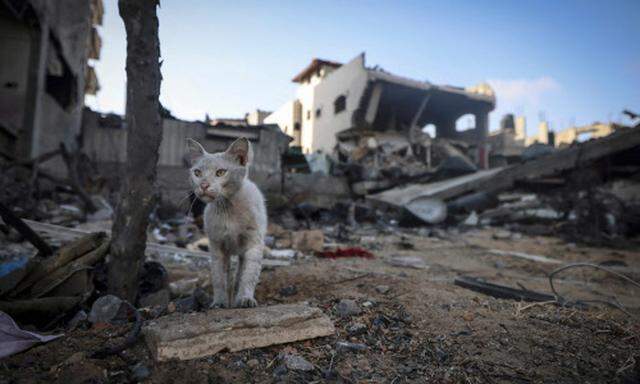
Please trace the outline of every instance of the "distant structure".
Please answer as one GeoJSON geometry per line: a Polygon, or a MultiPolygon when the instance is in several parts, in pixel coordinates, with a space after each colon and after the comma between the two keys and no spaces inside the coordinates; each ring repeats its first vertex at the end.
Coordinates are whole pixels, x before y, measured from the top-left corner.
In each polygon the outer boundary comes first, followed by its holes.
{"type": "MultiPolygon", "coordinates": [[[[103,0],[70,0],[58,1],[22,0],[18,1],[0,1],[0,158],[13,159],[30,159],[59,148],[59,143],[64,142],[70,150],[74,150],[80,131],[85,94],[96,94],[99,88],[95,72],[89,61],[100,59],[101,41],[96,26],[102,24],[103,12],[103,0]]],[[[64,167],[59,158],[46,163],[45,168],[55,173],[64,167]]]]}
{"type": "Polygon", "coordinates": [[[610,135],[612,133],[621,126],[614,123],[605,123],[595,122],[595,123],[583,126],[575,127],[571,127],[556,133],[555,136],[555,145],[558,147],[563,147],[577,141],[581,138],[589,137],[590,138],[598,138],[610,135]]]}
{"type": "Polygon", "coordinates": [[[516,141],[520,141],[524,144],[527,135],[526,132],[526,118],[523,116],[518,116],[515,120],[515,139],[516,141]]]}
{"type": "Polygon", "coordinates": [[[484,146],[488,133],[488,114],[495,108],[495,94],[488,84],[465,88],[434,84],[394,75],[377,67],[369,68],[365,66],[365,57],[364,53],[345,64],[316,58],[291,81],[299,84],[295,97],[266,118],[264,122],[277,124],[284,132],[294,138],[292,145],[301,147],[304,153],[331,152],[341,138],[351,137],[365,131],[396,131],[410,137],[412,132],[431,124],[435,125],[436,136],[464,141],[478,148],[478,161],[485,152],[484,146]],[[473,127],[460,131],[456,129],[456,121],[470,115],[476,120],[473,127]]]}

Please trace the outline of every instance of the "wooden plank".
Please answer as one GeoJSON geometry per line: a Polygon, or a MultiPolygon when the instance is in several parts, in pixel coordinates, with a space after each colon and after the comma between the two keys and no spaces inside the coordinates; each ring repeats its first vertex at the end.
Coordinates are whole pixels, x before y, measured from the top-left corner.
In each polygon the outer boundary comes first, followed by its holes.
{"type": "Polygon", "coordinates": [[[212,355],[226,349],[231,352],[333,335],[336,331],[332,322],[320,309],[303,304],[286,304],[273,306],[241,309],[215,309],[202,313],[175,313],[150,322],[142,328],[149,350],[157,361],[164,361],[173,359],[188,360],[212,355]]]}
{"type": "MultiPolygon", "coordinates": [[[[151,242],[147,242],[146,252],[147,256],[153,256],[158,255],[162,260],[178,259],[182,258],[189,259],[202,263],[209,264],[211,257],[209,253],[201,251],[193,251],[183,248],[151,242]]],[[[24,221],[35,231],[63,241],[71,241],[94,232],[83,230],[75,228],[69,228],[25,219],[24,221]]],[[[272,267],[290,266],[290,262],[286,260],[263,259],[262,266],[272,267]]],[[[110,231],[105,232],[110,236],[110,231]]]]}

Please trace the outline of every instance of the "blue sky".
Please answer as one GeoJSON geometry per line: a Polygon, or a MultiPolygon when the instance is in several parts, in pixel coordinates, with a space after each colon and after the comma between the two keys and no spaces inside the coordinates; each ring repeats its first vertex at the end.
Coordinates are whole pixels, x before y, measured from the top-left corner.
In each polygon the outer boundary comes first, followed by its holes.
{"type": "MultiPolygon", "coordinates": [[[[379,1],[270,1],[162,0],[159,10],[163,81],[160,101],[178,117],[189,120],[203,119],[206,113],[213,117],[239,117],[256,108],[273,110],[294,96],[295,86],[290,79],[314,57],[346,62],[364,50],[368,66],[379,65],[392,73],[440,84],[467,86],[488,81],[497,92],[497,108],[491,115],[491,128],[496,129],[501,116],[508,112],[526,115],[529,133],[533,133],[541,115],[550,121],[552,129],[561,129],[573,124],[585,124],[596,120],[629,122],[620,112],[625,108],[640,111],[640,1],[379,1]]],[[[105,19],[100,31],[103,40],[102,57],[95,64],[102,89],[96,97],[87,97],[87,104],[98,111],[124,112],[126,38],[115,0],[105,0],[105,19]]]]}

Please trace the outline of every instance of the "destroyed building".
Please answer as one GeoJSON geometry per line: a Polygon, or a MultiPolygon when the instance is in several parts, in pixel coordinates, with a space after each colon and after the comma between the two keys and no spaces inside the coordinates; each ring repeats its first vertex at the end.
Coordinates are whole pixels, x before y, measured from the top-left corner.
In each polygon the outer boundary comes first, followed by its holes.
{"type": "Polygon", "coordinates": [[[427,125],[434,124],[436,137],[465,141],[482,149],[475,157],[479,164],[486,165],[484,144],[489,131],[488,114],[495,108],[495,97],[491,88],[485,84],[466,89],[411,79],[395,75],[376,67],[370,68],[365,65],[364,53],[345,64],[323,60],[315,59],[302,71],[294,77],[293,81],[299,84],[295,99],[283,105],[264,121],[279,125],[284,132],[294,137],[293,145],[301,147],[304,153],[322,152],[330,153],[340,141],[349,141],[353,134],[360,135],[366,132],[395,132],[411,139],[427,125]],[[473,124],[462,132],[456,128],[456,123],[461,117],[472,115],[473,124]]]}
{"type": "MultiPolygon", "coordinates": [[[[99,88],[94,70],[88,61],[100,59],[101,40],[95,27],[102,24],[103,5],[101,0],[69,0],[55,1],[27,0],[21,1],[0,1],[0,156],[6,159],[30,159],[56,149],[62,141],[67,147],[75,149],[77,136],[80,132],[81,120],[85,94],[95,94],[99,88]]],[[[57,168],[56,160],[47,164],[54,173],[57,168]]]]}
{"type": "MultiPolygon", "coordinates": [[[[163,134],[158,163],[158,182],[168,197],[182,197],[189,187],[185,171],[186,161],[186,138],[193,138],[202,144],[207,151],[212,152],[224,151],[230,143],[241,137],[245,137],[251,141],[254,155],[254,160],[251,169],[251,177],[263,187],[269,184],[280,185],[281,155],[286,149],[291,139],[276,126],[267,124],[250,125],[243,119],[225,119],[211,120],[207,123],[198,121],[186,121],[163,116],[162,123],[163,134]]],[[[126,159],[126,131],[123,117],[115,114],[102,114],[86,108],[83,115],[82,130],[83,151],[91,161],[97,164],[100,171],[115,177],[126,159]]]]}

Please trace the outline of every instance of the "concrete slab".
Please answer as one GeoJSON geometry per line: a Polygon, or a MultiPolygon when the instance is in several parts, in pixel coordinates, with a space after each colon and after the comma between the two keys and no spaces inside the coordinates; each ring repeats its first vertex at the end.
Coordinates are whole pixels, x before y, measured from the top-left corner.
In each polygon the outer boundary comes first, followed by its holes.
{"type": "Polygon", "coordinates": [[[241,309],[216,309],[201,313],[176,313],[150,322],[143,327],[143,333],[148,346],[157,361],[164,361],[173,359],[188,360],[213,355],[223,350],[234,351],[256,348],[332,335],[336,332],[332,321],[319,309],[303,304],[286,304],[264,307],[241,309]]]}

